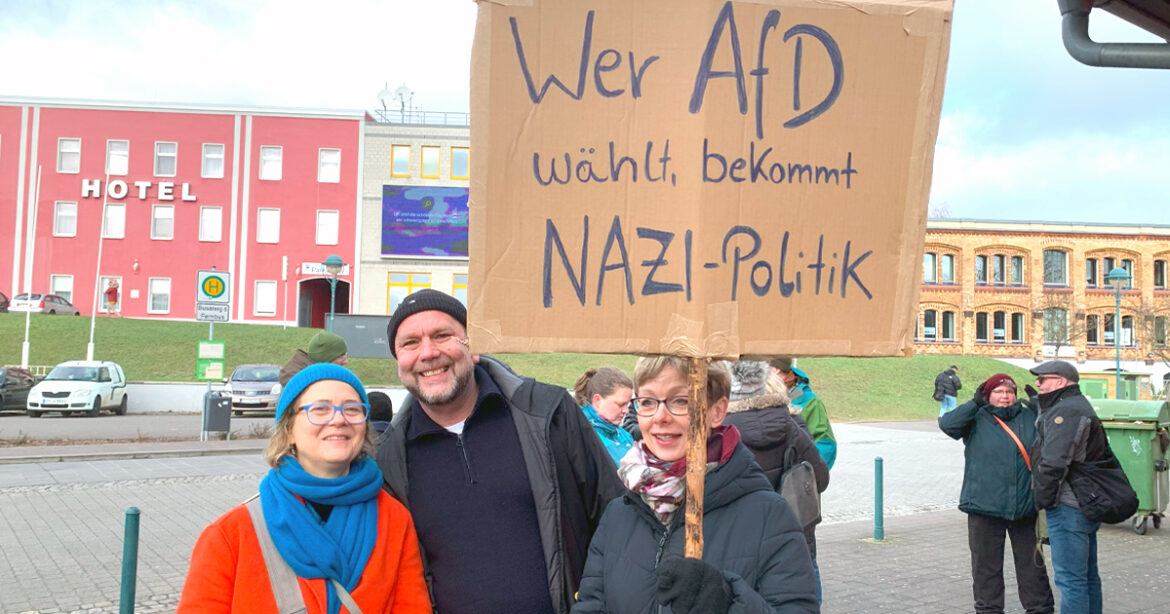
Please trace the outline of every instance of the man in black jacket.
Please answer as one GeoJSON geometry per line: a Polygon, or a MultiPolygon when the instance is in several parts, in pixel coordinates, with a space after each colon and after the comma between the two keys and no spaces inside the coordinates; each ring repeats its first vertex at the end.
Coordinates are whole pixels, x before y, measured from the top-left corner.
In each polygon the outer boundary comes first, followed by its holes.
{"type": "Polygon", "coordinates": [[[1045,509],[1054,573],[1054,581],[1061,594],[1061,612],[1079,612],[1098,614],[1102,613],[1102,594],[1097,562],[1097,534],[1100,524],[1085,517],[1067,481],[1068,470],[1071,463],[1102,460],[1106,457],[1107,439],[1096,413],[1078,388],[1079,375],[1075,367],[1067,362],[1053,359],[1030,370],[1037,378],[1039,410],[1038,430],[1032,453],[1033,462],[1032,483],[1036,507],[1045,509]]]}
{"type": "Polygon", "coordinates": [[[582,412],[565,389],[518,376],[501,362],[469,353],[466,337],[466,309],[457,299],[428,288],[407,296],[393,314],[387,329],[391,353],[397,358],[399,378],[411,394],[381,439],[376,457],[388,491],[412,511],[424,558],[426,576],[435,609],[443,614],[568,613],[579,585],[589,543],[607,503],[624,491],[614,464],[582,412]]]}
{"type": "Polygon", "coordinates": [[[957,365],[951,365],[946,369],[935,377],[933,398],[940,403],[939,417],[956,408],[957,404],[957,393],[962,387],[961,382],[956,372],[958,369],[957,365]]]}

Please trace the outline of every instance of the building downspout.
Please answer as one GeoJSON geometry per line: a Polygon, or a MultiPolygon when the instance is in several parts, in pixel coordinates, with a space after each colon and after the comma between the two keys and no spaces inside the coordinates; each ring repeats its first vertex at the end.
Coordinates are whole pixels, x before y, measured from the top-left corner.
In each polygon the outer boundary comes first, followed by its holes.
{"type": "Polygon", "coordinates": [[[1062,16],[1062,38],[1066,49],[1073,58],[1086,65],[1100,67],[1146,68],[1170,69],[1170,43],[1096,43],[1088,35],[1089,14],[1093,8],[1093,0],[1058,0],[1062,16]]]}

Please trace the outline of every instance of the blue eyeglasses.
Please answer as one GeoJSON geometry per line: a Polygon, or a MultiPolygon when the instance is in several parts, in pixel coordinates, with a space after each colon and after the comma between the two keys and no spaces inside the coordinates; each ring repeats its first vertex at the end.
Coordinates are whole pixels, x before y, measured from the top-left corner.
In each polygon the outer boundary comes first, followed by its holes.
{"type": "Polygon", "coordinates": [[[347,423],[354,425],[363,423],[368,419],[369,411],[369,405],[361,402],[353,402],[337,405],[325,402],[317,402],[302,406],[298,408],[305,411],[308,421],[314,425],[326,425],[332,422],[335,414],[339,411],[347,423]]]}

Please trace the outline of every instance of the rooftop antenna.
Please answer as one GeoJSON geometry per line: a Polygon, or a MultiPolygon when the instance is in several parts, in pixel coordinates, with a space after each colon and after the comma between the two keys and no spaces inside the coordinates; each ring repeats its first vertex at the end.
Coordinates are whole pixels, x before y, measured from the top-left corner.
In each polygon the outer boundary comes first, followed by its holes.
{"type": "Polygon", "coordinates": [[[395,90],[393,95],[395,99],[399,101],[401,114],[403,123],[405,123],[405,115],[408,110],[410,110],[410,106],[413,95],[413,91],[404,84],[395,90]]]}

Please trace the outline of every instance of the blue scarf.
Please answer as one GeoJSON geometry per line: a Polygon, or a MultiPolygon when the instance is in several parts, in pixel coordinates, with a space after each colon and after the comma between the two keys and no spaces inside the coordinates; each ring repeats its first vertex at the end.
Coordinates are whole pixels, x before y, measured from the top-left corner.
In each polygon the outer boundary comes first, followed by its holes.
{"type": "MultiPolygon", "coordinates": [[[[260,484],[259,490],[266,524],[278,552],[299,577],[310,579],[321,578],[338,580],[349,591],[354,590],[363,573],[376,541],[378,520],[377,497],[382,485],[382,477],[375,462],[368,458],[354,464],[346,476],[338,478],[319,478],[308,474],[293,456],[285,456],[276,469],[270,470],[260,484]],[[300,500],[298,496],[307,501],[333,506],[327,522],[323,523],[311,506],[300,500]]],[[[327,613],[338,614],[341,606],[333,584],[327,581],[327,613]]]]}

